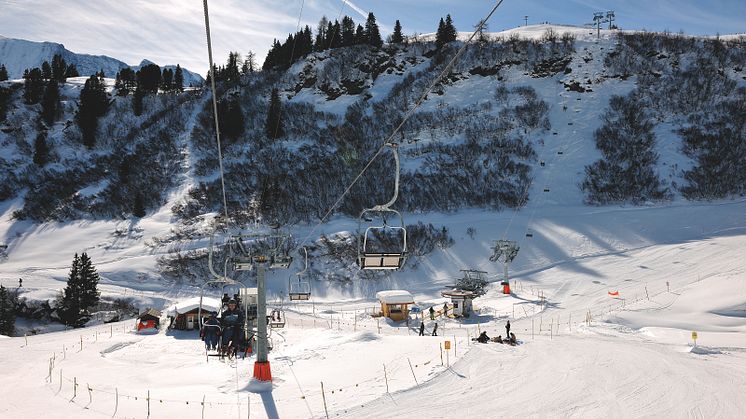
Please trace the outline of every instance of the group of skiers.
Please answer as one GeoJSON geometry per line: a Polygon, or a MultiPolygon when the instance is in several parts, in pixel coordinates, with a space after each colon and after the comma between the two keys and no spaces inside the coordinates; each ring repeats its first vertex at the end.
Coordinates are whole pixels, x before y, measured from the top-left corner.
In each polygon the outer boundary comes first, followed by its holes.
{"type": "MultiPolygon", "coordinates": [[[[435,320],[436,314],[436,310],[435,312],[434,306],[431,306],[428,311],[429,311],[430,320],[435,320]]],[[[442,311],[442,315],[443,317],[447,317],[447,315],[449,308],[447,303],[444,303],[442,311]]]]}
{"type": "MultiPolygon", "coordinates": [[[[424,322],[421,322],[420,325],[419,332],[419,336],[424,336],[425,334],[425,326],[424,322]]],[[[431,332],[431,336],[437,336],[438,322],[434,323],[433,331],[431,332]]]]}
{"type": "Polygon", "coordinates": [[[510,331],[510,324],[509,319],[505,325],[506,333],[506,337],[504,340],[500,334],[495,338],[490,339],[485,330],[476,338],[471,339],[480,343],[487,343],[491,341],[497,343],[504,344],[508,344],[514,346],[518,343],[515,334],[510,331]]]}
{"type": "Polygon", "coordinates": [[[244,315],[235,299],[229,298],[224,306],[219,319],[216,312],[212,312],[207,320],[203,324],[201,328],[200,336],[205,343],[207,350],[216,350],[219,342],[223,348],[238,348],[242,342],[244,321],[244,315]]]}

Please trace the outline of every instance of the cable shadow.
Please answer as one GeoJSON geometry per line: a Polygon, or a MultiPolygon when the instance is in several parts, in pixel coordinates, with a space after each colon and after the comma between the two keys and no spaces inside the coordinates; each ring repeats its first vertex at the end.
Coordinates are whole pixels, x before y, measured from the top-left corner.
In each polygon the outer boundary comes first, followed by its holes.
{"type": "Polygon", "coordinates": [[[275,402],[271,391],[259,393],[267,416],[270,419],[279,419],[279,416],[275,402]]]}

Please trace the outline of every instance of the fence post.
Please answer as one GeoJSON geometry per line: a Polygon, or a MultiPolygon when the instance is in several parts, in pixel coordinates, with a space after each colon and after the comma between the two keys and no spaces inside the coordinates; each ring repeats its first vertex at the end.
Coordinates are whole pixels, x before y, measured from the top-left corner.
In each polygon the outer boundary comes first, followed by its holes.
{"type": "Polygon", "coordinates": [[[381,334],[380,321],[380,319],[378,318],[376,318],[377,323],[378,333],[381,334]]]}
{"type": "Polygon", "coordinates": [[[113,415],[112,413],[112,418],[114,418],[115,417],[118,410],[118,402],[119,398],[118,393],[118,388],[115,388],[115,409],[113,415]]]}
{"type": "Polygon", "coordinates": [[[388,384],[387,373],[386,369],[385,364],[383,364],[384,374],[386,386],[386,392],[389,393],[389,388],[388,384]]]}
{"type": "Polygon", "coordinates": [[[443,366],[444,365],[443,360],[443,352],[442,343],[439,343],[440,351],[441,366],[443,366]]]}
{"type": "Polygon", "coordinates": [[[568,328],[570,332],[571,330],[571,312],[569,315],[568,324],[568,328]]]}
{"type": "Polygon", "coordinates": [[[27,337],[27,333],[24,333],[25,346],[27,347],[28,345],[27,337]]]}
{"type": "Polygon", "coordinates": [[[151,391],[147,390],[147,395],[146,399],[147,405],[147,418],[149,418],[150,414],[150,392],[151,391]]]}
{"type": "Polygon", "coordinates": [[[453,336],[454,342],[454,355],[456,358],[457,354],[457,344],[456,337],[455,335],[453,336]]]}
{"type": "Polygon", "coordinates": [[[250,419],[250,394],[247,394],[247,419],[250,419]]]}
{"type": "Polygon", "coordinates": [[[646,298],[649,302],[649,296],[646,284],[645,287],[646,298]]]}
{"type": "Polygon", "coordinates": [[[356,332],[357,318],[357,310],[355,310],[354,327],[354,332],[356,332]]]}
{"type": "Polygon", "coordinates": [[[206,396],[204,394],[203,397],[201,404],[201,415],[202,419],[204,419],[205,404],[205,400],[206,396]]]}
{"type": "Polygon", "coordinates": [[[58,390],[58,395],[61,392],[63,380],[63,373],[61,368],[60,370],[60,384],[58,390]]]}
{"type": "Polygon", "coordinates": [[[83,347],[83,338],[81,334],[80,339],[80,351],[82,351],[83,347]]]}
{"type": "Polygon", "coordinates": [[[415,381],[417,386],[419,386],[419,384],[415,374],[412,366],[411,361],[409,358],[407,358],[409,365],[413,375],[415,381]]]}
{"type": "Polygon", "coordinates": [[[89,396],[89,405],[92,404],[92,392],[93,390],[88,383],[86,383],[89,396]]]}
{"type": "Polygon", "coordinates": [[[326,401],[324,388],[323,381],[321,383],[322,398],[325,412],[326,419],[329,419],[328,411],[327,409],[327,405],[326,401]]]}
{"type": "Polygon", "coordinates": [[[76,398],[77,394],[77,379],[78,378],[74,377],[73,386],[74,393],[72,399],[70,399],[70,403],[71,402],[76,398]]]}

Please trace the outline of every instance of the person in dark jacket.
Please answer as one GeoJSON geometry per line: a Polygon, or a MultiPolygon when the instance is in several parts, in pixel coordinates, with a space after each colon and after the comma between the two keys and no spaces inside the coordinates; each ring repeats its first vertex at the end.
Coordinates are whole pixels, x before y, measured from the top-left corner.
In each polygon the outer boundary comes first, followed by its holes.
{"type": "Polygon", "coordinates": [[[443,316],[444,318],[447,317],[448,309],[448,304],[446,303],[444,303],[443,310],[443,316]]]}
{"type": "Polygon", "coordinates": [[[231,342],[237,344],[240,336],[242,327],[244,323],[244,318],[243,313],[237,305],[236,301],[231,298],[228,302],[228,307],[221,314],[221,324],[223,328],[222,343],[224,347],[228,347],[231,342]]]}
{"type": "Polygon", "coordinates": [[[430,319],[433,320],[435,319],[435,311],[433,306],[432,305],[429,309],[429,311],[430,319]]]}
{"type": "Polygon", "coordinates": [[[217,346],[219,340],[220,332],[220,323],[217,318],[216,313],[212,312],[208,320],[203,324],[201,335],[205,343],[206,348],[209,350],[215,350],[217,346]]]}
{"type": "Polygon", "coordinates": [[[486,332],[487,331],[483,331],[476,340],[480,343],[485,343],[489,342],[489,338],[486,332]]]}
{"type": "Polygon", "coordinates": [[[424,322],[421,322],[419,330],[419,336],[424,336],[424,332],[425,328],[424,322]]]}
{"type": "Polygon", "coordinates": [[[510,321],[508,320],[505,326],[506,332],[506,336],[510,336],[510,321]]]}
{"type": "Polygon", "coordinates": [[[438,326],[437,321],[434,325],[434,328],[432,333],[431,336],[438,336],[437,333],[438,326]]]}

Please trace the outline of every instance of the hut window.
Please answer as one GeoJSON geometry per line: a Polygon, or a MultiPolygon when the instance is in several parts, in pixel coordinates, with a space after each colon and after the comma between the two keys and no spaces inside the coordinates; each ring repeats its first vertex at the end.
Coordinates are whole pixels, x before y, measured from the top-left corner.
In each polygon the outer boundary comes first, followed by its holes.
{"type": "Polygon", "coordinates": [[[393,304],[389,305],[389,311],[392,313],[401,313],[402,311],[402,305],[398,304],[393,304]]]}

